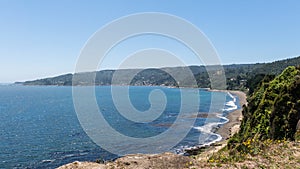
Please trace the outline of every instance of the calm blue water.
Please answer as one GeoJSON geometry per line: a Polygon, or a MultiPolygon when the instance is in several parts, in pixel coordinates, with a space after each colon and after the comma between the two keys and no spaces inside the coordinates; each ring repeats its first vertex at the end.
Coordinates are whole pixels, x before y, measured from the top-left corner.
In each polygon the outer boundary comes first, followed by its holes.
{"type": "MultiPolygon", "coordinates": [[[[54,168],[59,166],[76,160],[83,161],[94,161],[97,159],[115,159],[117,156],[102,149],[93,142],[82,129],[76,115],[73,104],[72,95],[72,87],[36,86],[0,86],[0,113],[1,117],[0,130],[0,168],[54,168]]],[[[165,131],[175,120],[179,111],[180,105],[180,90],[175,88],[151,87],[130,87],[130,99],[135,108],[140,111],[144,111],[150,108],[150,103],[148,100],[148,96],[151,91],[155,89],[162,90],[165,94],[168,101],[164,112],[159,118],[152,122],[146,124],[134,123],[122,117],[118,112],[113,104],[109,86],[95,88],[97,100],[103,115],[113,128],[123,134],[132,137],[148,137],[156,135],[165,131]]],[[[227,122],[225,118],[197,118],[197,112],[191,112],[191,117],[187,118],[196,118],[195,125],[184,140],[174,147],[173,151],[186,147],[198,145],[200,133],[206,131],[209,138],[204,141],[209,142],[219,138],[218,136],[210,133],[208,125],[203,126],[205,121],[211,124],[227,122]]],[[[213,92],[220,98],[226,98],[226,102],[220,104],[226,107],[214,107],[214,109],[209,110],[212,92],[200,90],[200,107],[198,112],[221,112],[226,116],[229,111],[238,108],[234,107],[237,100],[230,95],[220,92],[213,92]]],[[[185,89],[191,92],[200,89],[185,89]]],[[[128,142],[120,146],[130,146],[128,142]]]]}

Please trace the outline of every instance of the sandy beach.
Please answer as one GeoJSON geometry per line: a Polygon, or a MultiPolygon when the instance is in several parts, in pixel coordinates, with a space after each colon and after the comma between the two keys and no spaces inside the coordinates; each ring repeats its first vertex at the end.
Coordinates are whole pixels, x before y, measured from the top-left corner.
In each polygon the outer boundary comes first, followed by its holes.
{"type": "MultiPolygon", "coordinates": [[[[242,92],[242,91],[222,90],[209,90],[209,91],[230,93],[233,95],[237,96],[239,99],[240,109],[234,110],[233,112],[229,113],[227,117],[229,121],[221,126],[221,127],[217,129],[216,133],[220,135],[221,135],[222,139],[220,142],[217,142],[209,147],[210,148],[206,148],[202,154],[201,152],[201,156],[198,156],[198,160],[203,160],[207,159],[212,155],[210,154],[215,153],[227,145],[227,140],[233,135],[239,131],[242,119],[243,119],[242,110],[243,105],[247,105],[247,98],[246,93],[242,92]]],[[[199,150],[199,148],[194,148],[196,149],[192,149],[187,153],[193,154],[197,154],[199,150]]]]}
{"type": "Polygon", "coordinates": [[[229,122],[225,124],[217,130],[217,133],[221,135],[224,141],[225,140],[226,140],[239,131],[240,125],[243,118],[242,111],[242,109],[243,105],[247,105],[247,102],[246,95],[244,92],[240,91],[231,91],[223,90],[225,91],[219,90],[222,92],[229,92],[234,95],[236,95],[239,99],[239,103],[241,108],[234,111],[230,113],[229,114],[227,117],[229,120],[229,122]]]}

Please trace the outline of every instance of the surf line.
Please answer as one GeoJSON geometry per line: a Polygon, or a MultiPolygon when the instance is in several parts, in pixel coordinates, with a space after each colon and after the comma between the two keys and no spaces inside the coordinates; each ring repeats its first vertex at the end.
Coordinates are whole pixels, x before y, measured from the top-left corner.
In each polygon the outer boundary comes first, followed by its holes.
{"type": "MultiPolygon", "coordinates": [[[[224,111],[231,112],[237,109],[238,109],[238,105],[236,103],[237,99],[235,98],[238,96],[234,96],[229,92],[228,91],[228,96],[233,100],[226,102],[224,106],[227,106],[227,108],[223,108],[221,113],[216,114],[216,117],[220,118],[220,122],[216,122],[208,123],[202,126],[197,126],[192,128],[196,129],[202,133],[204,133],[210,135],[209,137],[214,136],[218,137],[217,138],[208,142],[205,142],[207,138],[202,141],[204,142],[200,143],[200,139],[199,138],[199,143],[201,144],[194,146],[183,149],[186,150],[191,150],[200,148],[205,147],[220,141],[222,140],[222,136],[220,134],[214,133],[214,129],[219,126],[227,123],[228,121],[229,123],[229,119],[223,116],[223,113],[224,111]],[[221,121],[222,119],[223,121],[222,123],[221,121]]],[[[200,136],[201,138],[201,135],[200,136]]]]}

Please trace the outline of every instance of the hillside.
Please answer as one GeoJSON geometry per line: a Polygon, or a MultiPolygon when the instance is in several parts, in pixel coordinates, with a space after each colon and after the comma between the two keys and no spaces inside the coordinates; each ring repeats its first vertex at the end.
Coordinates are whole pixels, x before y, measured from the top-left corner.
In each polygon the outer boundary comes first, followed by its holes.
{"type": "MultiPolygon", "coordinates": [[[[62,85],[66,86],[75,85],[111,85],[113,76],[116,71],[124,76],[121,78],[114,82],[115,85],[128,85],[126,77],[139,72],[132,80],[129,85],[145,85],[168,86],[178,86],[177,81],[174,80],[170,74],[178,75],[179,79],[184,82],[190,81],[190,79],[185,79],[186,77],[183,72],[189,69],[193,74],[197,82],[197,86],[193,86],[185,85],[188,87],[193,87],[210,88],[210,82],[208,74],[206,68],[210,70],[214,74],[219,70],[215,70],[214,66],[191,66],[187,67],[179,67],[155,69],[148,69],[142,70],[138,69],[104,70],[95,72],[91,72],[75,74],[81,79],[76,81],[76,83],[72,83],[73,74],[67,74],[55,77],[40,79],[31,81],[21,82],[17,82],[18,84],[29,85],[62,85]],[[87,77],[92,77],[90,76],[95,76],[95,82],[89,82],[87,77]]],[[[267,75],[278,75],[282,71],[288,66],[295,66],[300,64],[300,56],[295,58],[287,59],[270,63],[245,64],[241,64],[225,65],[223,66],[226,77],[227,83],[227,89],[242,89],[249,88],[251,92],[257,84],[259,82],[267,75]]]]}
{"type": "Polygon", "coordinates": [[[249,139],[254,139],[267,140],[265,139],[279,140],[288,139],[293,140],[295,139],[296,129],[297,124],[300,119],[300,68],[298,67],[289,66],[278,76],[272,80],[268,82],[266,81],[261,83],[261,84],[251,96],[248,100],[249,101],[248,106],[244,107],[243,112],[244,119],[241,125],[241,129],[238,135],[233,138],[232,143],[236,138],[240,143],[249,139]]]}
{"type": "Polygon", "coordinates": [[[204,166],[221,166],[225,168],[294,168],[299,168],[300,158],[300,85],[300,67],[289,66],[279,75],[272,79],[264,79],[252,94],[248,98],[248,105],[243,107],[243,119],[240,127],[240,131],[231,138],[229,140],[226,147],[217,153],[211,156],[207,162],[211,163],[204,166]]]}

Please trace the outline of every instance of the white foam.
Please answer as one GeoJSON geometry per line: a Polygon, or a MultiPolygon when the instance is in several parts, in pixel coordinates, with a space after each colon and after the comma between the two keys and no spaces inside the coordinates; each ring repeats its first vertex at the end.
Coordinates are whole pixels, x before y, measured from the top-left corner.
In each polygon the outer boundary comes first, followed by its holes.
{"type": "MultiPolygon", "coordinates": [[[[208,134],[212,136],[216,136],[217,138],[209,142],[204,143],[196,146],[190,147],[182,147],[182,150],[180,154],[183,154],[185,150],[190,150],[197,149],[199,148],[208,146],[217,142],[221,141],[222,139],[221,135],[218,134],[213,132],[213,129],[218,126],[226,123],[230,120],[229,119],[221,115],[223,114],[221,113],[217,114],[216,116],[224,121],[220,122],[222,121],[218,122],[208,123],[202,126],[196,126],[192,128],[199,130],[202,133],[208,134]]],[[[232,100],[225,103],[225,106],[228,108],[225,108],[221,111],[232,111],[237,109],[238,107],[236,101],[237,103],[237,100],[235,96],[233,96],[229,91],[228,93],[229,97],[233,99],[232,100]]]]}
{"type": "Polygon", "coordinates": [[[226,93],[232,98],[235,103],[236,101],[236,97],[234,96],[229,92],[226,93]]]}
{"type": "Polygon", "coordinates": [[[47,160],[42,160],[42,163],[50,163],[56,160],[52,159],[45,159],[47,160]]]}
{"type": "Polygon", "coordinates": [[[232,111],[237,109],[238,107],[237,102],[236,104],[237,100],[235,96],[233,96],[230,92],[226,93],[232,98],[232,100],[225,103],[226,104],[224,105],[228,107],[221,110],[223,111],[232,111]]]}
{"type": "Polygon", "coordinates": [[[208,123],[202,126],[197,126],[192,128],[199,130],[201,132],[207,133],[208,134],[215,135],[215,133],[211,132],[213,131],[211,130],[219,125],[227,123],[230,120],[225,117],[221,115],[223,114],[217,114],[216,116],[219,118],[224,120],[224,122],[220,122],[208,123]]]}
{"type": "Polygon", "coordinates": [[[68,154],[63,156],[62,155],[62,159],[73,157],[78,155],[74,154],[68,154]]]}
{"type": "Polygon", "coordinates": [[[222,109],[222,111],[232,111],[237,109],[237,106],[232,106],[234,107],[230,107],[222,109]]]}
{"type": "Polygon", "coordinates": [[[225,117],[221,115],[223,114],[218,114],[215,116],[219,117],[219,118],[224,120],[223,122],[219,121],[221,122],[208,123],[202,126],[193,127],[193,128],[198,130],[202,133],[208,134],[212,136],[216,136],[217,138],[209,142],[207,142],[197,146],[187,148],[184,150],[190,150],[199,148],[203,147],[208,146],[217,142],[221,141],[222,139],[221,135],[218,134],[213,132],[213,128],[226,123],[230,120],[225,117]]]}
{"type": "Polygon", "coordinates": [[[229,101],[224,105],[229,106],[233,107],[236,106],[235,102],[233,101],[229,101]]]}
{"type": "Polygon", "coordinates": [[[87,155],[89,153],[79,153],[80,156],[87,155]]]}

